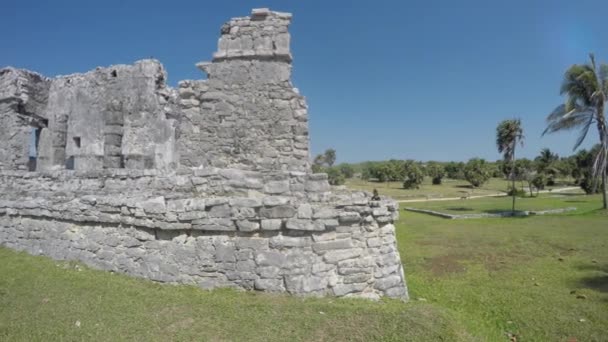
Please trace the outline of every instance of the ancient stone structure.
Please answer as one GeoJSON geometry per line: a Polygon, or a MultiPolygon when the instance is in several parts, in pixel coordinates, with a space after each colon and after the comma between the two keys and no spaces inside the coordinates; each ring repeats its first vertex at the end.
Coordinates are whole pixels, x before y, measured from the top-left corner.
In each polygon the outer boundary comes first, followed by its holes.
{"type": "Polygon", "coordinates": [[[287,29],[292,15],[258,8],[250,17],[232,19],[222,27],[218,51],[211,62],[196,65],[209,75],[207,80],[181,81],[177,90],[165,85],[166,74],[160,62],[147,60],[49,79],[30,71],[7,68],[0,70],[0,245],[60,259],[79,260],[91,266],[165,282],[196,284],[204,288],[232,287],[298,294],[408,298],[404,275],[396,244],[394,222],[398,215],[398,205],[390,199],[371,200],[371,194],[331,190],[325,174],[311,174],[309,162],[307,106],[304,99],[291,84],[290,36],[287,29]]]}

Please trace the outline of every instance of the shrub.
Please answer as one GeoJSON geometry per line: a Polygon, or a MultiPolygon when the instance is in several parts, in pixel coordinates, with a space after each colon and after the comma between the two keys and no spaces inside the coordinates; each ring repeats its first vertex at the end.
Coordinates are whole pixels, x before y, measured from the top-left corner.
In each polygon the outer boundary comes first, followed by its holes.
{"type": "Polygon", "coordinates": [[[345,180],[345,178],[341,171],[338,168],[334,167],[330,167],[325,170],[328,176],[328,182],[332,185],[340,185],[344,184],[345,180]]]}
{"type": "Polygon", "coordinates": [[[468,161],[465,167],[464,174],[466,180],[474,187],[479,187],[485,183],[490,179],[490,174],[487,163],[484,159],[477,158],[473,158],[468,161]]]}
{"type": "Polygon", "coordinates": [[[353,166],[349,164],[345,163],[341,163],[343,164],[338,165],[338,167],[340,171],[344,176],[346,178],[353,178],[355,171],[353,166]]]}
{"type": "Polygon", "coordinates": [[[404,189],[417,189],[422,182],[424,178],[424,174],[423,174],[422,170],[418,164],[412,160],[407,160],[403,166],[405,178],[403,185],[404,189]]]}
{"type": "Polygon", "coordinates": [[[524,197],[526,196],[526,192],[523,190],[516,187],[514,190],[512,187],[509,187],[507,192],[508,196],[513,196],[513,192],[515,192],[515,196],[520,197],[524,197]]]}
{"type": "Polygon", "coordinates": [[[426,167],[426,171],[428,176],[432,177],[432,184],[437,185],[441,184],[442,180],[445,175],[445,168],[440,164],[436,162],[429,162],[426,167]]]}
{"type": "Polygon", "coordinates": [[[543,190],[544,189],[546,184],[548,184],[547,178],[544,174],[540,173],[536,175],[535,175],[532,180],[532,184],[535,188],[539,190],[543,190]]]}

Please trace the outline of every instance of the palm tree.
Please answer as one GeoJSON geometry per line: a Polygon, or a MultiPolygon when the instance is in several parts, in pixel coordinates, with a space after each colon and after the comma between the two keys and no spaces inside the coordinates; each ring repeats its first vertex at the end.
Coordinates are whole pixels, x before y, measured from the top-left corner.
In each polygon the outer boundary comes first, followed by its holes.
{"type": "Polygon", "coordinates": [[[553,153],[549,148],[543,148],[540,153],[539,158],[538,156],[538,161],[545,166],[547,166],[554,162],[558,160],[559,156],[558,155],[553,153]]]}
{"type": "Polygon", "coordinates": [[[540,152],[539,156],[535,158],[537,165],[537,171],[544,174],[549,177],[549,183],[554,182],[554,179],[558,172],[555,166],[556,162],[559,160],[559,156],[551,151],[549,148],[543,148],[540,152]]]}
{"type": "Polygon", "coordinates": [[[600,148],[594,160],[592,168],[593,188],[597,190],[598,176],[601,176],[603,199],[603,208],[607,210],[606,177],[608,146],[608,129],[604,112],[608,88],[608,64],[601,64],[598,68],[596,64],[594,55],[590,53],[590,63],[580,65],[576,64],[572,66],[565,72],[563,81],[560,91],[560,95],[566,95],[565,103],[557,107],[547,118],[548,125],[543,134],[565,130],[580,129],[580,134],[574,146],[575,151],[585,139],[592,124],[596,124],[600,140],[600,148]]]}
{"type": "Polygon", "coordinates": [[[520,119],[513,119],[509,120],[505,120],[499,123],[496,132],[497,133],[496,140],[498,151],[499,153],[503,153],[504,160],[511,163],[510,177],[512,181],[512,212],[515,213],[515,177],[514,173],[515,169],[515,152],[516,146],[519,142],[523,147],[523,130],[520,119]]]}

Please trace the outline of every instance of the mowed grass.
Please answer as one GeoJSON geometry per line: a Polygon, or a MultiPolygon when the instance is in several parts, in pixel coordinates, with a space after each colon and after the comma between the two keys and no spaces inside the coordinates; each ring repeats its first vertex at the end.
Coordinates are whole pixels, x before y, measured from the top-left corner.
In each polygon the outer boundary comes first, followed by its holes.
{"type": "MultiPolygon", "coordinates": [[[[347,179],[345,184],[349,189],[363,190],[371,192],[376,188],[380,195],[389,196],[398,200],[444,198],[450,198],[454,197],[459,198],[467,194],[474,196],[505,193],[510,185],[509,181],[499,178],[492,178],[482,186],[478,188],[474,188],[466,181],[462,180],[446,179],[439,185],[432,185],[430,177],[425,177],[423,184],[417,189],[403,189],[403,182],[371,182],[357,178],[347,179]]],[[[547,187],[547,189],[571,186],[566,181],[559,181],[555,186],[547,187]]],[[[518,188],[522,187],[521,182],[515,182],[518,188]]]]}
{"type": "MultiPolygon", "coordinates": [[[[561,208],[575,207],[577,210],[567,214],[586,213],[601,206],[601,199],[599,195],[588,196],[577,192],[575,193],[547,193],[541,194],[537,197],[516,197],[516,210],[521,211],[538,211],[561,208]]],[[[512,210],[512,197],[508,196],[502,197],[495,197],[441,201],[428,201],[408,203],[402,203],[400,207],[409,207],[423,209],[427,209],[450,214],[489,213],[507,212],[512,210]]]]}
{"type": "MultiPolygon", "coordinates": [[[[450,310],[472,335],[486,341],[505,341],[508,333],[516,335],[517,341],[608,341],[608,212],[590,209],[586,212],[569,215],[540,216],[520,218],[504,218],[465,220],[448,220],[423,214],[404,212],[397,227],[399,247],[405,262],[407,278],[411,296],[450,310]]],[[[599,197],[594,195],[596,209],[601,203],[599,197]]]]}
{"type": "Polygon", "coordinates": [[[111,341],[126,340],[146,341],[153,340],[269,341],[304,340],[308,341],[377,340],[408,341],[508,341],[508,334],[516,335],[518,341],[608,341],[608,214],[594,209],[600,206],[599,197],[595,196],[591,205],[575,214],[520,218],[464,220],[450,220],[403,211],[397,226],[398,241],[412,300],[406,303],[396,300],[369,301],[328,298],[304,298],[229,290],[204,291],[194,287],[165,285],[89,269],[74,263],[60,262],[0,248],[0,340],[14,341],[91,340],[111,341]]]}
{"type": "Polygon", "coordinates": [[[152,282],[85,268],[75,263],[59,262],[41,257],[36,257],[0,248],[0,341],[359,341],[382,340],[405,341],[468,341],[471,337],[452,313],[437,305],[415,301],[407,303],[397,300],[383,300],[377,303],[361,299],[303,298],[224,289],[208,291],[188,286],[163,285],[152,282]]]}

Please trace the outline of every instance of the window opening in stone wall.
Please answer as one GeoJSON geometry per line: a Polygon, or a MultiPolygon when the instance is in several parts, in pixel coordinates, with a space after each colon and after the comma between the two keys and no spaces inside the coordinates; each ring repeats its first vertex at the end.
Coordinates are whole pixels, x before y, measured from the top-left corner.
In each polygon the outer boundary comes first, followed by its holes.
{"type": "Polygon", "coordinates": [[[114,70],[111,72],[111,76],[113,77],[117,77],[117,72],[118,71],[114,70]]]}
{"type": "Polygon", "coordinates": [[[81,147],[81,138],[79,137],[73,137],[73,140],[76,147],[79,148],[81,147]]]}
{"type": "Polygon", "coordinates": [[[43,128],[36,127],[32,127],[30,133],[29,146],[28,157],[29,155],[28,164],[28,171],[36,171],[38,154],[39,154],[39,147],[40,135],[43,128]]]}
{"type": "Polygon", "coordinates": [[[66,169],[69,170],[74,170],[74,156],[70,156],[70,157],[66,159],[65,166],[66,169]]]}

